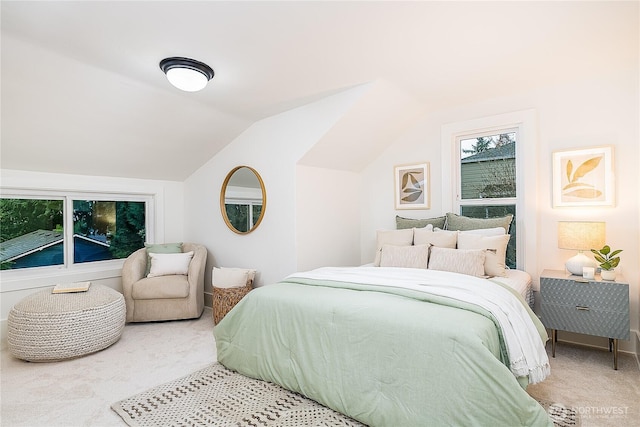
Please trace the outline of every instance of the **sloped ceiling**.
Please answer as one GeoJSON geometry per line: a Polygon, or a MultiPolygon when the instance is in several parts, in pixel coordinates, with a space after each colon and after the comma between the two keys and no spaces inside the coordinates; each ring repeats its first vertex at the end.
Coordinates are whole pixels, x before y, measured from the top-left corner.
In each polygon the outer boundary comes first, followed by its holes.
{"type": "Polygon", "coordinates": [[[635,66],[632,38],[638,24],[638,2],[220,2],[216,1],[104,2],[30,2],[1,1],[2,95],[1,168],[68,173],[175,180],[185,179],[254,122],[348,88],[363,85],[362,98],[302,160],[304,164],[358,171],[398,137],[417,115],[443,108],[635,66]],[[157,64],[168,56],[189,56],[212,65],[217,74],[203,92],[183,93],[169,85],[157,64]]]}

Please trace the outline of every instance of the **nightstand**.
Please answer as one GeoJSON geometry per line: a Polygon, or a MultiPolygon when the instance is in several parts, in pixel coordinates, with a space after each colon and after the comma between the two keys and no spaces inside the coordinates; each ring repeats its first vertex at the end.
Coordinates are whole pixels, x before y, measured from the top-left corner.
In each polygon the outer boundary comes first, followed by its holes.
{"type": "Polygon", "coordinates": [[[591,335],[609,338],[609,350],[613,351],[614,361],[614,369],[617,369],[618,339],[629,339],[630,335],[629,302],[629,285],[619,273],[615,281],[604,281],[598,276],[594,279],[587,279],[557,270],[544,270],[540,277],[541,308],[542,314],[541,319],[544,325],[552,331],[552,357],[555,357],[555,350],[558,330],[591,335]]]}

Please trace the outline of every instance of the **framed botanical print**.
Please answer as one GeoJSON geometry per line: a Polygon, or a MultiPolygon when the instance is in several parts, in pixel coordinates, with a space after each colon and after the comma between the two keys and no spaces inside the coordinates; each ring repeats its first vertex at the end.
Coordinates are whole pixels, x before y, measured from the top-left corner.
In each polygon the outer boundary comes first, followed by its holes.
{"type": "Polygon", "coordinates": [[[562,151],[553,152],[553,207],[578,206],[612,206],[614,202],[614,196],[615,190],[613,168],[613,146],[603,146],[591,148],[562,151]]]}
{"type": "Polygon", "coordinates": [[[429,163],[421,163],[419,164],[396,166],[394,170],[395,174],[395,209],[430,209],[429,163]]]}

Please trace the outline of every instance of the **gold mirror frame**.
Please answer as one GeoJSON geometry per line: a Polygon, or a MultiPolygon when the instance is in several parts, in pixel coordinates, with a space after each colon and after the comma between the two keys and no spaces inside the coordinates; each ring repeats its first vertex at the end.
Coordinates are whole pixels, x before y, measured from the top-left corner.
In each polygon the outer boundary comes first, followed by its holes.
{"type": "Polygon", "coordinates": [[[245,235],[243,234],[248,234],[255,230],[260,224],[264,217],[266,209],[266,202],[267,202],[265,186],[260,174],[254,169],[248,166],[242,165],[234,168],[228,173],[222,185],[220,193],[220,207],[223,218],[228,228],[235,233],[245,235]],[[260,186],[262,198],[262,207],[260,215],[258,219],[252,227],[247,231],[241,231],[236,229],[230,221],[226,212],[226,193],[228,184],[236,171],[245,168],[251,171],[257,179],[260,186]]]}

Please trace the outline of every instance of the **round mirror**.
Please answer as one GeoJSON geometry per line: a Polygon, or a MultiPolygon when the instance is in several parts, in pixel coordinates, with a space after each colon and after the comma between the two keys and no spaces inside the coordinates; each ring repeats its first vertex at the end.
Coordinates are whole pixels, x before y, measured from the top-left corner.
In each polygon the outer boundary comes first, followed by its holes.
{"type": "Polygon", "coordinates": [[[240,234],[247,234],[254,230],[259,225],[263,218],[266,206],[266,194],[264,184],[259,174],[253,168],[246,166],[238,166],[229,172],[223,183],[220,195],[220,205],[223,218],[228,227],[234,232],[240,234]]]}

